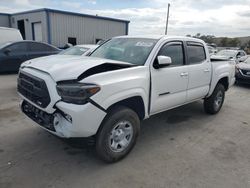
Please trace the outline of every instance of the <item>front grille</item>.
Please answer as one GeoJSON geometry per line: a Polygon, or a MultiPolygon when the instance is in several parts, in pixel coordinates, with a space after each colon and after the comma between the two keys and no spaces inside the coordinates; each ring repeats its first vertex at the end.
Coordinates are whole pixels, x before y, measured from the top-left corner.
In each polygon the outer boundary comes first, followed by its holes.
{"type": "Polygon", "coordinates": [[[42,126],[52,131],[56,131],[55,130],[53,123],[53,120],[54,118],[52,114],[49,114],[37,108],[26,101],[23,101],[22,105],[21,106],[22,111],[30,118],[37,123],[42,126]]]}
{"type": "Polygon", "coordinates": [[[242,74],[245,76],[249,76],[250,78],[250,70],[243,70],[241,69],[242,74]]]}
{"type": "Polygon", "coordinates": [[[18,79],[18,84],[17,88],[19,93],[20,93],[25,97],[39,106],[43,108],[46,108],[50,102],[51,101],[50,98],[47,86],[46,85],[45,81],[39,78],[27,73],[24,73],[20,72],[18,79]]]}

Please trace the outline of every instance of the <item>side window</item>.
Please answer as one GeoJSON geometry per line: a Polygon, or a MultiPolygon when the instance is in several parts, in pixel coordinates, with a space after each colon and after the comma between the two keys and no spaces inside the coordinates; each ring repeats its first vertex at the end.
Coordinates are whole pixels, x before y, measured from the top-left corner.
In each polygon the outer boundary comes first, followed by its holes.
{"type": "Polygon", "coordinates": [[[179,66],[184,64],[184,60],[183,45],[180,43],[174,43],[172,44],[165,44],[161,49],[158,54],[158,56],[167,56],[171,57],[172,61],[171,67],[172,66],[179,66]]]}
{"type": "Polygon", "coordinates": [[[7,48],[12,52],[10,53],[14,52],[17,53],[22,52],[26,52],[27,50],[27,43],[20,42],[22,43],[17,43],[12,45],[8,47],[5,48],[7,48]]]}
{"type": "Polygon", "coordinates": [[[205,50],[203,46],[199,45],[188,44],[187,47],[188,63],[191,64],[197,64],[202,63],[205,59],[206,61],[206,55],[205,50]]]}
{"type": "Polygon", "coordinates": [[[245,56],[245,52],[241,51],[240,52],[240,56],[245,56]]]}
{"type": "Polygon", "coordinates": [[[30,44],[29,42],[29,47],[30,51],[34,52],[38,52],[51,51],[53,50],[52,47],[49,46],[45,44],[41,43],[39,43],[31,42],[30,44]]]}

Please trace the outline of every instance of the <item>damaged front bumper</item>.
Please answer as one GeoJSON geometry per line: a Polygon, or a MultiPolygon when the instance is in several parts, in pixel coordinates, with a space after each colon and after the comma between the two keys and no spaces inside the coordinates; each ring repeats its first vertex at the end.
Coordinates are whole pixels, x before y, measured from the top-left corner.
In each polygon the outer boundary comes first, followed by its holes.
{"type": "Polygon", "coordinates": [[[106,114],[106,113],[90,103],[83,105],[79,105],[71,104],[59,101],[55,106],[55,110],[52,114],[42,110],[24,99],[21,104],[21,108],[24,114],[25,114],[31,119],[41,126],[41,127],[54,134],[60,137],[68,138],[75,137],[87,137],[95,135],[100,125],[106,114]]]}

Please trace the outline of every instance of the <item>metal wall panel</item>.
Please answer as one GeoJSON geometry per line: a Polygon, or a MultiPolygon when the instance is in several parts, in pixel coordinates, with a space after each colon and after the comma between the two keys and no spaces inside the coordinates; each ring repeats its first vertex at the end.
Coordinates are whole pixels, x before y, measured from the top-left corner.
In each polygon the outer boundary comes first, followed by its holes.
{"type": "Polygon", "coordinates": [[[50,12],[49,15],[50,20],[51,42],[54,45],[61,47],[65,45],[68,41],[68,37],[73,37],[77,38],[77,44],[94,44],[97,39],[108,39],[112,37],[126,34],[126,24],[128,23],[123,22],[108,20],[98,19],[81,16],[77,16],[58,13],[50,12]]]}
{"type": "Polygon", "coordinates": [[[42,41],[44,42],[48,42],[47,21],[46,15],[46,11],[42,11],[40,12],[26,13],[22,14],[12,15],[10,19],[11,27],[14,28],[18,28],[17,23],[18,20],[24,20],[25,24],[25,30],[26,40],[33,40],[33,33],[32,24],[35,23],[41,22],[42,30],[42,41]]]}
{"type": "Polygon", "coordinates": [[[0,27],[10,27],[9,19],[9,15],[1,14],[0,15],[0,27]]]}

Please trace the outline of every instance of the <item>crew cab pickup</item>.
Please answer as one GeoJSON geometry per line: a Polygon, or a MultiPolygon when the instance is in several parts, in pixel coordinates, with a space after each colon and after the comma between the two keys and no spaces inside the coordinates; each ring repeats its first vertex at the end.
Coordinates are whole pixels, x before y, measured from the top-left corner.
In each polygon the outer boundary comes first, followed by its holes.
{"type": "Polygon", "coordinates": [[[66,138],[75,137],[95,137],[97,154],[105,161],[110,162],[118,161],[127,155],[135,145],[140,129],[140,121],[158,113],[198,100],[204,100],[204,108],[206,113],[213,114],[219,112],[223,104],[225,93],[235,82],[235,65],[233,61],[211,61],[206,44],[201,40],[187,37],[155,36],[146,37],[142,36],[123,36],[110,39],[99,47],[87,57],[66,56],[51,56],[34,59],[23,63],[20,69],[18,79],[18,92],[22,99],[21,108],[24,113],[43,128],[57,136],[66,138]]]}

